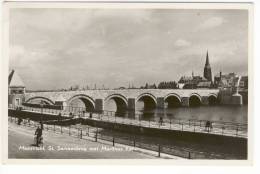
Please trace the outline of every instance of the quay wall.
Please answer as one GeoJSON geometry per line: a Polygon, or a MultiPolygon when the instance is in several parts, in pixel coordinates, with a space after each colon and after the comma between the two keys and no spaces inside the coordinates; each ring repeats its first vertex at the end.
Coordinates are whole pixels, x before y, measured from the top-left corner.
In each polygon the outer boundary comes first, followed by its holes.
{"type": "Polygon", "coordinates": [[[128,133],[134,135],[142,135],[154,137],[162,137],[169,140],[184,141],[182,142],[198,145],[198,144],[202,145],[207,146],[207,145],[233,149],[241,150],[245,153],[247,153],[247,138],[235,137],[218,135],[207,133],[193,132],[174,130],[163,129],[143,127],[138,126],[134,125],[130,125],[119,123],[115,123],[107,122],[100,120],[96,120],[85,118],[80,118],[68,120],[68,117],[64,117],[56,115],[36,113],[32,112],[24,111],[20,111],[9,109],[8,116],[17,117],[24,118],[24,119],[28,118],[32,120],[40,121],[41,120],[45,121],[50,120],[56,120],[55,124],[60,125],[68,126],[69,125],[73,125],[79,123],[91,126],[112,130],[122,132],[128,133]]]}

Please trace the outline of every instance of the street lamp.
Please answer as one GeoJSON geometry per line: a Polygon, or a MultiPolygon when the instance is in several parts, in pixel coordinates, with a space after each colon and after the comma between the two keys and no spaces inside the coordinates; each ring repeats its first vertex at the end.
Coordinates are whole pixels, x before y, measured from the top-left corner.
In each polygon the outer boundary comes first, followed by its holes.
{"type": "Polygon", "coordinates": [[[43,108],[44,104],[42,100],[40,104],[41,110],[41,114],[43,114],[43,108]]]}
{"type": "Polygon", "coordinates": [[[43,112],[44,102],[42,100],[40,104],[41,110],[41,114],[40,121],[41,129],[43,129],[42,118],[43,112]]]}

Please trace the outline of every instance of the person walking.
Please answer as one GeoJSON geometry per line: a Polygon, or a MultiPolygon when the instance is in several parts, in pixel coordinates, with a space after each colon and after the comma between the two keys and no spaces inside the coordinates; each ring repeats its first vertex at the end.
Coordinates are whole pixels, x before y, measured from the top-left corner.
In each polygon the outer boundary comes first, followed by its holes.
{"type": "Polygon", "coordinates": [[[42,140],[42,128],[39,126],[38,126],[35,132],[36,138],[36,146],[39,147],[39,145],[42,140]]]}
{"type": "Polygon", "coordinates": [[[211,122],[210,121],[206,121],[205,128],[207,132],[210,132],[211,124],[211,122]]]}
{"type": "Polygon", "coordinates": [[[163,118],[161,117],[160,116],[159,122],[162,127],[163,122],[163,118]]]}
{"type": "Polygon", "coordinates": [[[20,118],[18,118],[18,120],[17,124],[20,125],[21,125],[21,124],[23,120],[20,118]]]}

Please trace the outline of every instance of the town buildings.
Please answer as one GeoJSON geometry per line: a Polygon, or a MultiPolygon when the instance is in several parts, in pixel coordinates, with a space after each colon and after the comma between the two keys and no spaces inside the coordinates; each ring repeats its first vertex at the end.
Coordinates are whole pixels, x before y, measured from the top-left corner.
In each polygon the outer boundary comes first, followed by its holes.
{"type": "Polygon", "coordinates": [[[233,90],[238,87],[239,92],[240,91],[243,90],[247,90],[248,88],[248,76],[243,76],[239,77],[238,75],[234,73],[222,74],[222,72],[219,73],[219,74],[214,77],[214,87],[216,88],[223,89],[227,89],[229,88],[233,90]]]}
{"type": "Polygon", "coordinates": [[[8,80],[8,99],[9,105],[18,106],[20,106],[24,100],[25,86],[22,80],[18,74],[13,70],[9,73],[8,80]]]}
{"type": "Polygon", "coordinates": [[[210,65],[209,61],[208,50],[206,56],[206,61],[204,69],[204,75],[203,77],[199,76],[194,76],[193,72],[192,71],[192,76],[182,76],[178,82],[180,88],[184,89],[188,89],[205,88],[211,88],[213,87],[212,78],[212,74],[210,65]]]}

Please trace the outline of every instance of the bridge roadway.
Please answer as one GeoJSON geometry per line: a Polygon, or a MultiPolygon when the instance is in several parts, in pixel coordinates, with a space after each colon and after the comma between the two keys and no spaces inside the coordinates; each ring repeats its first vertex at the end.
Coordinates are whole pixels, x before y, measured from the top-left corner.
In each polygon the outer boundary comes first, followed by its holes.
{"type": "Polygon", "coordinates": [[[218,89],[125,89],[123,90],[95,90],[73,91],[47,92],[31,92],[25,94],[25,103],[36,103],[42,100],[45,104],[52,105],[62,105],[65,109],[67,105],[70,106],[72,102],[78,99],[81,100],[89,111],[92,110],[101,111],[106,110],[106,103],[110,100],[114,100],[117,106],[117,110],[135,110],[136,106],[136,102],[141,101],[144,103],[144,107],[161,108],[165,108],[165,103],[168,103],[168,106],[172,105],[185,106],[189,106],[195,103],[205,105],[216,102],[218,97],[219,91],[218,89]]]}
{"type": "MultiPolygon", "coordinates": [[[[79,118],[88,119],[96,121],[101,121],[111,123],[131,125],[141,127],[172,130],[181,131],[193,132],[207,134],[211,134],[227,136],[247,138],[247,124],[234,123],[228,122],[211,122],[212,128],[207,130],[205,126],[206,124],[206,120],[187,120],[173,119],[169,120],[164,118],[162,125],[159,121],[159,119],[151,120],[141,120],[137,118],[133,118],[117,117],[109,112],[103,112],[102,114],[98,113],[92,113],[91,117],[89,113],[81,113],[83,112],[76,114],[74,112],[74,118],[79,118]]],[[[36,108],[24,107],[23,110],[34,113],[40,113],[57,116],[60,112],[59,110],[46,109],[42,110],[40,108],[36,108]]],[[[70,117],[69,112],[63,111],[60,116],[70,117]]]]}

